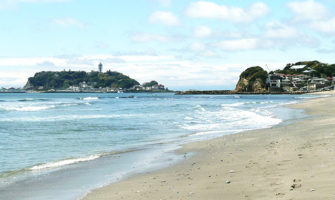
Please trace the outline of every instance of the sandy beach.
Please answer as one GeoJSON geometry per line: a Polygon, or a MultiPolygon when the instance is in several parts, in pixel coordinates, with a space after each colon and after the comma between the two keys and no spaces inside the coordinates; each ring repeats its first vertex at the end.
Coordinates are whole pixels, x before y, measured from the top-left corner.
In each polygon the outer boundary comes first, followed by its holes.
{"type": "Polygon", "coordinates": [[[226,136],[212,140],[188,144],[179,152],[185,155],[185,160],[175,166],[157,171],[134,176],[122,181],[96,190],[87,195],[84,199],[89,200],[125,199],[129,200],[152,199],[179,199],[183,200],[188,199],[198,200],[209,199],[244,199],[261,200],[278,199],[297,200],[335,199],[335,96],[314,99],[290,106],[297,109],[304,109],[309,116],[303,120],[286,125],[282,125],[267,129],[257,130],[226,136]],[[195,152],[195,156],[190,156],[190,152],[195,152]]]}

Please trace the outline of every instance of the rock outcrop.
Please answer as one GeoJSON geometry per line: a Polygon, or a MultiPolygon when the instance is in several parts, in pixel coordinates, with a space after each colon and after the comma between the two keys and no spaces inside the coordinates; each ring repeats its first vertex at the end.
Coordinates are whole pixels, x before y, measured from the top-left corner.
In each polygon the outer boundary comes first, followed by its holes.
{"type": "Polygon", "coordinates": [[[247,69],[243,72],[241,73],[240,78],[236,86],[235,91],[236,92],[245,92],[262,93],[267,91],[266,86],[266,80],[268,73],[262,68],[258,66],[254,66],[256,67],[251,67],[247,69]]]}

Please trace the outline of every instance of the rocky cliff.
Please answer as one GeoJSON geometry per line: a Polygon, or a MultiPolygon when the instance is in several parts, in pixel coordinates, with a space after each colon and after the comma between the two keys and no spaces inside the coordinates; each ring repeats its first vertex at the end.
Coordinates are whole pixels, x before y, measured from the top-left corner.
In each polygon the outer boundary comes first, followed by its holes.
{"type": "Polygon", "coordinates": [[[254,66],[256,67],[251,67],[247,69],[241,73],[240,77],[235,89],[235,92],[248,92],[261,93],[266,92],[266,80],[268,73],[262,68],[258,66],[254,66]]]}

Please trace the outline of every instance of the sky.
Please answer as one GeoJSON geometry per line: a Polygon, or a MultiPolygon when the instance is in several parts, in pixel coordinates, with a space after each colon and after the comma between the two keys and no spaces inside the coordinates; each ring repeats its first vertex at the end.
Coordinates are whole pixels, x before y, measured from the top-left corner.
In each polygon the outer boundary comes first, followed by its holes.
{"type": "Polygon", "coordinates": [[[316,60],[327,63],[334,63],[335,39],[335,5],[334,0],[259,0],[209,0],[203,1],[189,0],[42,0],[0,0],[0,87],[23,87],[29,77],[40,71],[80,70],[89,71],[98,69],[99,62],[103,63],[104,69],[121,72],[141,82],[156,80],[171,89],[179,90],[198,89],[233,89],[242,71],[251,66],[261,66],[267,70],[282,68],[288,63],[294,63],[299,61],[316,60]]]}

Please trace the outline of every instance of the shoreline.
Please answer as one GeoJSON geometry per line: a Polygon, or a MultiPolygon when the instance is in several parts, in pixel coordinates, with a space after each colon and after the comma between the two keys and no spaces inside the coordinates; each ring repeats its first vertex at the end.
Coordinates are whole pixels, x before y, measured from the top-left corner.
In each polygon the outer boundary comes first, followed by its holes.
{"type": "MultiPolygon", "coordinates": [[[[313,172],[309,166],[320,167],[316,165],[320,159],[316,153],[307,152],[313,149],[313,141],[321,136],[328,138],[335,138],[335,134],[331,133],[327,134],[333,126],[329,123],[319,135],[314,135],[316,127],[320,126],[320,122],[329,120],[335,117],[331,112],[335,110],[330,108],[328,100],[335,100],[335,96],[308,100],[288,107],[303,109],[312,117],[290,124],[264,129],[248,131],[225,136],[210,140],[187,144],[177,153],[183,153],[187,159],[171,167],[132,176],[120,181],[92,191],[84,198],[85,200],[122,198],[127,199],[208,199],[233,198],[244,199],[267,199],[276,198],[309,199],[335,197],[335,192],[331,192],[333,187],[326,177],[316,177],[315,175],[318,171],[313,172]],[[194,156],[188,158],[188,153],[197,152],[194,156]],[[311,133],[304,134],[304,130],[311,133]],[[313,185],[313,181],[318,184],[313,185]]],[[[315,150],[322,153],[321,160],[328,160],[335,155],[334,151],[326,152],[322,148],[331,146],[335,141],[331,143],[325,143],[315,150]]],[[[332,172],[334,161],[326,164],[329,168],[325,169],[328,173],[332,172]]]]}
{"type": "MultiPolygon", "coordinates": [[[[198,90],[193,90],[189,91],[125,91],[121,93],[135,93],[133,94],[140,93],[138,94],[145,93],[173,93],[176,95],[293,95],[314,94],[319,94],[328,93],[333,94],[335,90],[324,91],[320,91],[300,92],[301,91],[295,92],[238,92],[231,90],[206,90],[202,91],[198,90]]],[[[113,92],[91,91],[81,91],[77,92],[69,91],[52,91],[54,92],[46,91],[11,91],[9,92],[0,92],[0,94],[18,94],[29,93],[27,94],[35,93],[39,94],[40,93],[44,93],[48,94],[52,93],[61,94],[81,94],[79,93],[86,94],[90,93],[95,94],[102,94],[107,93],[114,94],[118,94],[118,92],[113,92]]]]}

